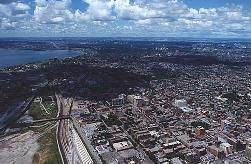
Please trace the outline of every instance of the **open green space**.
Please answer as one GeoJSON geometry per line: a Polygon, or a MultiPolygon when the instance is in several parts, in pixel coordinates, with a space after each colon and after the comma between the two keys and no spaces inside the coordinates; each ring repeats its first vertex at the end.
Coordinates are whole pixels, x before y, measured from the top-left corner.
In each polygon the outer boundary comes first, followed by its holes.
{"type": "Polygon", "coordinates": [[[42,103],[39,102],[35,102],[35,100],[31,105],[28,111],[28,114],[33,117],[34,120],[44,119],[53,118],[57,116],[57,107],[55,102],[51,100],[45,99],[43,97],[42,101],[43,99],[42,103]]]}
{"type": "Polygon", "coordinates": [[[56,129],[54,128],[52,129],[46,133],[38,140],[39,144],[39,149],[35,154],[33,158],[32,164],[60,164],[62,163],[60,155],[57,144],[56,137],[56,129]]]}

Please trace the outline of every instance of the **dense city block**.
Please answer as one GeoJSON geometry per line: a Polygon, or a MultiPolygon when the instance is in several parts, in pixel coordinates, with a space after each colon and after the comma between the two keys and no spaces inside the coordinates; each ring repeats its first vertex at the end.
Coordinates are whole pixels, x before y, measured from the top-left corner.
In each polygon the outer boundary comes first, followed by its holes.
{"type": "Polygon", "coordinates": [[[188,164],[210,163],[215,164],[225,163],[236,164],[251,164],[251,42],[224,40],[201,40],[173,41],[162,39],[122,39],[118,40],[110,38],[96,39],[71,39],[63,38],[52,40],[47,38],[38,41],[34,39],[9,41],[0,40],[0,48],[41,51],[58,49],[80,52],[80,56],[62,59],[55,58],[43,61],[3,68],[0,73],[0,124],[1,128],[0,147],[0,159],[12,163],[24,156],[23,163],[29,162],[30,157],[34,163],[48,162],[55,163],[127,163],[188,164]],[[34,153],[22,154],[12,149],[27,150],[21,145],[25,145],[34,153]],[[12,150],[12,155],[5,155],[12,150]]]}

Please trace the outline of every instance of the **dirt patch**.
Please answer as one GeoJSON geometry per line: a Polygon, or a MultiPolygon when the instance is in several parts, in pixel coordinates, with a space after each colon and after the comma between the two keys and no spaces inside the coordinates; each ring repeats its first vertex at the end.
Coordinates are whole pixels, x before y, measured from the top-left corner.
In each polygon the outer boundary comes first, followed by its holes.
{"type": "Polygon", "coordinates": [[[4,147],[1,147],[0,152],[0,163],[4,163],[27,164],[32,163],[32,160],[35,153],[38,150],[39,146],[38,141],[37,143],[35,135],[33,131],[29,131],[25,133],[20,133],[5,137],[1,139],[0,140],[0,145],[4,145],[4,147]]]}
{"type": "Polygon", "coordinates": [[[40,138],[38,139],[39,147],[38,151],[35,154],[33,158],[32,164],[49,164],[53,163],[54,164],[60,164],[62,163],[60,154],[59,153],[56,140],[56,134],[55,129],[52,129],[46,133],[40,138]]]}

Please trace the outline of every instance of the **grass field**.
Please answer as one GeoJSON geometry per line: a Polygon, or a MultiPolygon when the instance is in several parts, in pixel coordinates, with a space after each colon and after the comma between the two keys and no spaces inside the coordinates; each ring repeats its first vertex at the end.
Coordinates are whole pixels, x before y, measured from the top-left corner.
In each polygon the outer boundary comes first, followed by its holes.
{"type": "MultiPolygon", "coordinates": [[[[38,151],[34,154],[32,162],[34,164],[60,164],[62,163],[57,144],[56,135],[56,128],[52,128],[52,129],[42,135],[37,141],[39,143],[39,147],[38,151]]],[[[57,107],[56,103],[46,96],[42,98],[38,97],[36,102],[35,100],[31,105],[28,111],[28,114],[33,117],[34,120],[46,119],[51,118],[55,118],[57,115],[58,110],[57,107]]],[[[42,134],[45,130],[54,125],[55,125],[56,121],[52,121],[54,122],[49,122],[39,123],[34,125],[28,128],[38,134],[42,134]]],[[[53,99],[55,100],[55,96],[53,99]]]]}
{"type": "Polygon", "coordinates": [[[33,102],[31,105],[29,111],[28,109],[28,114],[33,117],[34,120],[36,120],[50,118],[56,117],[57,113],[58,109],[57,111],[57,107],[55,103],[56,102],[46,100],[46,101],[41,102],[43,103],[42,104],[41,106],[40,102],[33,102]]]}
{"type": "Polygon", "coordinates": [[[60,164],[62,163],[61,159],[57,145],[56,136],[56,129],[54,128],[48,132],[41,137],[38,141],[40,146],[38,151],[35,154],[33,158],[32,164],[60,164]]]}

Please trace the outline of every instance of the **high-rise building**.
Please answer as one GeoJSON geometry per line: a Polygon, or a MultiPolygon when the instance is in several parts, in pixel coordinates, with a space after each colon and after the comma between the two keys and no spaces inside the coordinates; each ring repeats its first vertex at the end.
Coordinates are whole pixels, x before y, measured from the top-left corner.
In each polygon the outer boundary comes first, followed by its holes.
{"type": "Polygon", "coordinates": [[[205,134],[205,128],[201,126],[198,126],[195,130],[196,135],[199,137],[206,135],[205,134]]]}

